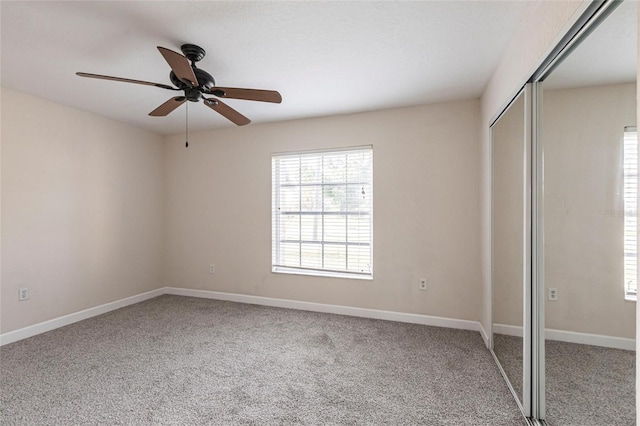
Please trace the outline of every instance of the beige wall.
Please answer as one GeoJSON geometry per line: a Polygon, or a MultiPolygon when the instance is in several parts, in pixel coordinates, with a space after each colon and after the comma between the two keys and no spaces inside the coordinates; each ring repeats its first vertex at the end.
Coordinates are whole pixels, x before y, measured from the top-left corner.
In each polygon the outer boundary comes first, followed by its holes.
{"type": "Polygon", "coordinates": [[[544,175],[545,185],[544,209],[545,213],[544,249],[545,253],[545,286],[558,288],[559,300],[546,302],[546,328],[631,338],[635,338],[635,302],[624,300],[623,269],[623,252],[622,143],[625,126],[634,126],[636,121],[636,85],[632,83],[575,89],[545,91],[543,97],[543,140],[545,155],[544,175]]]}
{"type": "Polygon", "coordinates": [[[2,121],[1,212],[3,233],[1,237],[2,269],[1,332],[6,332],[160,287],[162,283],[163,210],[163,137],[87,113],[7,89],[1,89],[2,121]],[[29,287],[30,300],[18,302],[18,287],[29,287]]]}
{"type": "Polygon", "coordinates": [[[183,134],[166,138],[166,285],[368,308],[477,320],[480,308],[478,191],[479,101],[474,100],[434,105],[226,129],[189,135],[189,148],[185,150],[183,134]],[[369,281],[276,274],[271,272],[271,153],[372,144],[374,152],[374,280],[369,281]],[[428,291],[419,291],[419,277],[428,278],[428,291]],[[216,263],[216,274],[208,274],[209,263],[216,263]]]}
{"type": "Polygon", "coordinates": [[[523,92],[493,127],[492,156],[492,193],[493,200],[492,251],[493,261],[492,268],[493,290],[493,324],[523,326],[523,250],[524,190],[525,113],[523,92]]]}
{"type": "Polygon", "coordinates": [[[489,332],[491,321],[491,191],[491,157],[489,128],[491,121],[517,93],[573,23],[585,9],[589,1],[575,0],[577,1],[546,1],[534,2],[528,8],[525,14],[502,57],[501,61],[490,79],[481,98],[481,137],[480,160],[481,165],[479,177],[481,184],[481,240],[482,292],[481,325],[489,332]]]}

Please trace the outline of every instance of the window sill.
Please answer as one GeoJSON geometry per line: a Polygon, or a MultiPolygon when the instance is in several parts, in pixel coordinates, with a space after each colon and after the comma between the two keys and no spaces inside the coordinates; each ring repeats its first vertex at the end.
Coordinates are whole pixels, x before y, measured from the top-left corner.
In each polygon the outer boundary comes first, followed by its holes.
{"type": "Polygon", "coordinates": [[[637,302],[637,295],[625,295],[625,299],[626,301],[630,301],[637,302]]]}
{"type": "Polygon", "coordinates": [[[294,275],[312,276],[330,278],[356,279],[357,280],[373,280],[372,274],[357,274],[338,272],[315,270],[307,269],[303,269],[280,267],[273,267],[272,270],[273,273],[278,273],[294,275]]]}

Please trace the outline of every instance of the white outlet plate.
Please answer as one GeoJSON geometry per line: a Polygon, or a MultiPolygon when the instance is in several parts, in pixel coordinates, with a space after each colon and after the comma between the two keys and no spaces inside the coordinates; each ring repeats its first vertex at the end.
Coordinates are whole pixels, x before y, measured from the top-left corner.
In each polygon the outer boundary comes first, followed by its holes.
{"type": "Polygon", "coordinates": [[[19,288],[18,300],[21,301],[29,299],[29,289],[25,287],[21,287],[23,288],[19,288]]]}
{"type": "Polygon", "coordinates": [[[210,264],[209,272],[210,274],[214,274],[215,272],[215,266],[214,264],[210,264]]]}
{"type": "Polygon", "coordinates": [[[548,291],[548,300],[553,301],[557,301],[558,299],[558,289],[556,288],[549,288],[548,291]]]}
{"type": "Polygon", "coordinates": [[[427,288],[427,282],[426,278],[421,278],[419,282],[419,289],[422,290],[426,290],[427,288]]]}

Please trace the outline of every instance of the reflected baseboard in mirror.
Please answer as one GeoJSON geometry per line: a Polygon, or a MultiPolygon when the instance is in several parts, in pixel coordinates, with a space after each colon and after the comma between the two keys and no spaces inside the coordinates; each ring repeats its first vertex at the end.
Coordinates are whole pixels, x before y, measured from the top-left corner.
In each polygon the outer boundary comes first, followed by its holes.
{"type": "Polygon", "coordinates": [[[550,340],[546,340],[546,370],[547,384],[546,388],[547,404],[546,422],[548,426],[574,426],[635,425],[635,351],[624,350],[550,340]]]}

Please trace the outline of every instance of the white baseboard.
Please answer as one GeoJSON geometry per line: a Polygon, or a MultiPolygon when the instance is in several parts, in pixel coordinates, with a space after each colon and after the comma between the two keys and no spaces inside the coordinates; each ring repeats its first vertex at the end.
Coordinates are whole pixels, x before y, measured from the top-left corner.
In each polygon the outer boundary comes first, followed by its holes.
{"type": "Polygon", "coordinates": [[[478,322],[479,330],[480,333],[482,338],[483,338],[485,345],[488,348],[490,348],[490,340],[488,334],[482,325],[482,323],[480,322],[478,322]]]}
{"type": "Polygon", "coordinates": [[[493,331],[495,334],[499,334],[511,336],[522,337],[523,335],[523,331],[521,326],[516,326],[501,324],[493,324],[493,331]]]}
{"type": "Polygon", "coordinates": [[[56,318],[6,333],[0,335],[0,346],[8,344],[59,328],[68,325],[118,309],[126,306],[144,301],[164,294],[164,289],[161,288],[108,303],[56,318]]]}
{"type": "Polygon", "coordinates": [[[597,346],[635,351],[636,349],[636,343],[635,339],[626,338],[584,333],[550,329],[546,329],[546,339],[551,340],[590,345],[597,346]]]}
{"type": "Polygon", "coordinates": [[[144,301],[165,294],[195,297],[293,309],[392,321],[475,331],[480,333],[486,344],[488,344],[488,336],[479,322],[475,321],[407,313],[317,303],[230,293],[170,287],[165,287],[98,306],[9,332],[0,335],[0,346],[11,343],[49,331],[86,319],[100,315],[126,306],[144,301]]]}
{"type": "MultiPolygon", "coordinates": [[[[486,345],[489,346],[489,337],[480,322],[442,317],[327,304],[231,293],[170,287],[165,287],[108,303],[9,332],[0,335],[0,346],[30,337],[86,319],[93,317],[165,294],[204,298],[293,309],[392,321],[475,331],[479,332],[486,345]]],[[[632,339],[549,329],[546,332],[547,339],[575,343],[629,350],[635,350],[635,340],[632,339]]],[[[522,337],[522,327],[499,324],[493,324],[494,333],[522,337]]]]}
{"type": "Polygon", "coordinates": [[[353,307],[292,300],[221,292],[170,287],[165,287],[165,294],[195,297],[237,302],[317,312],[327,313],[393,321],[466,330],[477,331],[481,333],[486,342],[485,334],[479,322],[475,321],[407,313],[353,307]]]}
{"type": "MultiPolygon", "coordinates": [[[[545,329],[545,335],[547,340],[551,340],[611,348],[636,351],[636,343],[635,339],[626,338],[594,334],[560,330],[552,329],[545,329]]],[[[512,336],[522,337],[522,327],[500,324],[494,324],[493,329],[496,334],[500,334],[512,336]]]]}

